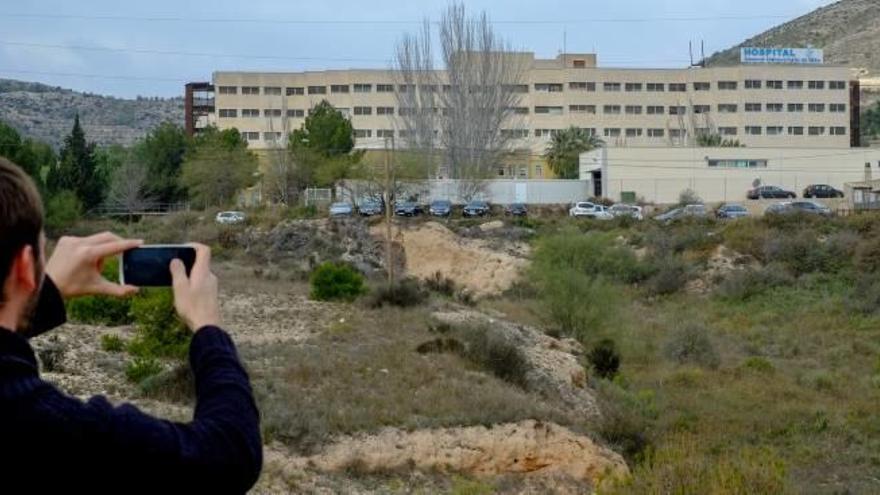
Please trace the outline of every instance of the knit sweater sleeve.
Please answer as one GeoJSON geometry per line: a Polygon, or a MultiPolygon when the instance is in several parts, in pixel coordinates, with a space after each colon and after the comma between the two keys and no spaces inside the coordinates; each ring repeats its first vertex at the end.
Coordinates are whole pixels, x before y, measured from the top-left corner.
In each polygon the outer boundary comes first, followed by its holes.
{"type": "Polygon", "coordinates": [[[29,326],[26,330],[25,335],[29,338],[42,334],[63,324],[66,322],[66,312],[63,299],[58,289],[50,277],[45,276],[38,298],[34,313],[29,326]]]}

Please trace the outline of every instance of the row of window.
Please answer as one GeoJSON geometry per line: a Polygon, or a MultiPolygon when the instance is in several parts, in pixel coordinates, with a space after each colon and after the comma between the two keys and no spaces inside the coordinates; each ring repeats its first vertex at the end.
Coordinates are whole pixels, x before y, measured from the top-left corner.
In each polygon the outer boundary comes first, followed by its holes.
{"type": "MultiPolygon", "coordinates": [[[[279,96],[283,94],[290,96],[313,94],[323,95],[328,93],[328,86],[324,85],[294,87],[268,86],[218,86],[218,93],[222,95],[231,95],[238,94],[279,96]]],[[[813,90],[845,90],[847,86],[846,81],[805,80],[745,80],[742,85],[746,89],[781,89],[800,90],[805,88],[813,90]]],[[[688,83],[635,83],[603,82],[600,87],[607,92],[640,92],[644,90],[650,92],[687,92],[688,83]]],[[[351,85],[345,84],[329,85],[329,92],[334,94],[365,93],[390,93],[395,91],[395,84],[379,84],[360,83],[351,85]]],[[[598,86],[596,82],[577,81],[568,83],[568,90],[595,92],[598,86]]],[[[535,92],[564,92],[564,83],[534,83],[535,92]]],[[[717,81],[716,88],[722,91],[730,91],[739,89],[740,85],[739,81],[717,81]]],[[[693,82],[691,86],[694,91],[708,91],[712,89],[711,82],[693,82]]],[[[509,85],[512,91],[519,93],[528,93],[530,89],[528,84],[509,85]]],[[[398,92],[414,91],[415,85],[396,85],[398,92]]],[[[441,88],[437,85],[420,85],[421,91],[437,91],[441,88]]],[[[451,90],[451,85],[443,85],[442,90],[447,91],[451,90]]]]}

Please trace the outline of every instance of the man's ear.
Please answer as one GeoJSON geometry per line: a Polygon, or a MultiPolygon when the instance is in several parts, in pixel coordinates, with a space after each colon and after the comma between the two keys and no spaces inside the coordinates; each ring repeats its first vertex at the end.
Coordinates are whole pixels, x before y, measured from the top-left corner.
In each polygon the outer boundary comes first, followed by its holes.
{"type": "Polygon", "coordinates": [[[36,291],[40,282],[37,278],[37,272],[36,268],[39,261],[35,258],[34,248],[30,245],[25,245],[13,259],[12,268],[10,271],[13,278],[13,286],[20,290],[26,291],[28,295],[36,291]]]}

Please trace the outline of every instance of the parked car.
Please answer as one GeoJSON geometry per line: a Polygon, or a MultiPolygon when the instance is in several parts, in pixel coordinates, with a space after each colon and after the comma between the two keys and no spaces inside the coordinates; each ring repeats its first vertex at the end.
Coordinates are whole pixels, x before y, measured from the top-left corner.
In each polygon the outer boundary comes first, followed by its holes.
{"type": "Polygon", "coordinates": [[[805,188],[803,192],[803,198],[844,198],[844,192],[831,186],[823,184],[818,184],[816,185],[810,185],[805,188]]]}
{"type": "Polygon", "coordinates": [[[582,217],[599,219],[604,220],[609,220],[615,217],[609,212],[607,207],[590,202],[577,202],[569,211],[569,215],[573,217],[582,217]]]}
{"type": "Polygon", "coordinates": [[[452,205],[451,201],[447,200],[435,200],[430,204],[429,211],[430,215],[438,217],[449,217],[452,212],[452,205]]]}
{"type": "Polygon", "coordinates": [[[479,200],[472,200],[464,207],[462,212],[463,216],[470,217],[481,216],[479,217],[485,216],[491,213],[490,205],[485,201],[479,200]]]}
{"type": "Polygon", "coordinates": [[[707,215],[707,210],[704,204],[691,204],[682,207],[676,208],[655,217],[656,220],[667,223],[684,218],[705,218],[707,215]]]}
{"type": "Polygon", "coordinates": [[[796,201],[789,204],[791,211],[824,216],[831,216],[833,212],[828,206],[812,201],[796,201]]]}
{"type": "Polygon", "coordinates": [[[395,204],[394,214],[398,216],[404,216],[411,217],[419,215],[422,211],[420,206],[416,203],[411,201],[402,201],[395,204]]]}
{"type": "Polygon", "coordinates": [[[381,202],[376,200],[365,200],[367,201],[362,201],[358,207],[358,211],[360,215],[369,217],[370,216],[381,215],[384,210],[383,206],[381,202]]]}
{"type": "Polygon", "coordinates": [[[329,208],[329,213],[331,217],[336,217],[349,216],[353,214],[353,209],[352,205],[346,202],[338,202],[336,203],[332,203],[329,208]]]}
{"type": "Polygon", "coordinates": [[[637,220],[643,220],[643,215],[642,208],[639,206],[618,203],[611,206],[608,210],[614,217],[630,217],[637,220]]]}
{"type": "Polygon", "coordinates": [[[747,198],[752,200],[763,199],[793,199],[798,196],[792,191],[785,190],[777,186],[760,186],[747,192],[747,198]]]}
{"type": "Polygon", "coordinates": [[[749,216],[749,211],[744,206],[736,204],[726,204],[719,207],[715,213],[717,219],[733,219],[747,217],[749,216]]]}
{"type": "Polygon", "coordinates": [[[246,217],[245,213],[240,211],[225,211],[219,212],[216,216],[215,221],[220,224],[228,225],[241,223],[245,221],[246,217]]]}
{"type": "Polygon", "coordinates": [[[791,211],[791,202],[780,202],[769,205],[765,210],[765,215],[779,214],[783,214],[787,213],[791,211]]]}
{"type": "Polygon", "coordinates": [[[506,215],[526,217],[528,213],[526,205],[522,203],[512,203],[507,206],[505,210],[506,215]]]}

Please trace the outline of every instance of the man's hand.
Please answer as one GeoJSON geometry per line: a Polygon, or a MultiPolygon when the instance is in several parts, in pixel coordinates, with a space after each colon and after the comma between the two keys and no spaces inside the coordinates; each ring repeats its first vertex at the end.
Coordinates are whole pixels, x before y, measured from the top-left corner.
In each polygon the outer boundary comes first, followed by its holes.
{"type": "Polygon", "coordinates": [[[139,288],[128,285],[122,285],[108,281],[101,274],[105,258],[116,255],[139,246],[144,242],[140,240],[124,239],[108,231],[85,238],[71,237],[62,237],[58,242],[53,253],[46,266],[46,274],[50,277],[65,299],[85,295],[104,295],[122,297],[136,293],[139,288]]]}
{"type": "Polygon", "coordinates": [[[210,270],[210,248],[200,244],[188,244],[196,249],[196,259],[188,278],[183,263],[180,259],[171,260],[170,269],[172,276],[175,307],[179,315],[191,330],[196,331],[206,326],[215,326],[219,324],[218,282],[216,277],[210,270]]]}

